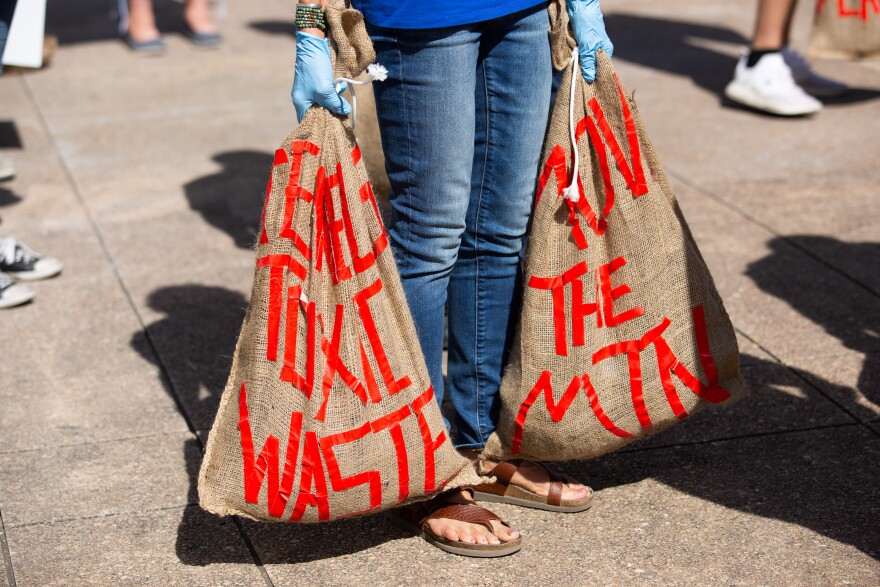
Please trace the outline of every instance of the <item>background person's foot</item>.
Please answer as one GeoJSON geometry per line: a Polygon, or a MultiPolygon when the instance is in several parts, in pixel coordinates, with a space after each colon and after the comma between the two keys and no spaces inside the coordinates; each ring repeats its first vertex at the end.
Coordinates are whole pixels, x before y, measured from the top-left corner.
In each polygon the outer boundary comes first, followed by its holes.
{"type": "Polygon", "coordinates": [[[784,116],[800,116],[819,112],[822,108],[821,102],[808,94],[795,83],[792,72],[780,52],[773,52],[762,56],[753,67],[747,67],[747,55],[742,56],[736,66],[734,78],[724,90],[725,95],[734,102],[769,113],[784,116]]]}
{"type": "Polygon", "coordinates": [[[817,74],[801,54],[785,46],[781,51],[784,60],[791,70],[795,83],[808,93],[814,96],[822,98],[831,98],[843,96],[849,89],[847,85],[817,74]]]}
{"type": "Polygon", "coordinates": [[[22,242],[12,237],[0,238],[0,272],[5,272],[19,280],[30,281],[44,279],[55,276],[61,272],[63,265],[58,259],[43,256],[29,248],[22,242]]]}
{"type": "Polygon", "coordinates": [[[211,11],[210,4],[205,0],[190,0],[186,5],[184,16],[185,21],[191,32],[191,37],[194,43],[201,46],[214,46],[220,43],[222,39],[211,11]]]}
{"type": "Polygon", "coordinates": [[[30,302],[36,294],[26,285],[18,283],[6,273],[0,272],[0,309],[10,308],[30,302]]]}
{"type": "Polygon", "coordinates": [[[165,46],[155,22],[152,2],[143,0],[129,0],[129,6],[128,29],[124,38],[130,49],[136,53],[144,55],[158,55],[164,52],[165,46]]]}
{"type": "Polygon", "coordinates": [[[15,172],[16,174],[14,163],[12,159],[6,156],[0,155],[0,181],[3,181],[11,179],[15,176],[15,172]]]}

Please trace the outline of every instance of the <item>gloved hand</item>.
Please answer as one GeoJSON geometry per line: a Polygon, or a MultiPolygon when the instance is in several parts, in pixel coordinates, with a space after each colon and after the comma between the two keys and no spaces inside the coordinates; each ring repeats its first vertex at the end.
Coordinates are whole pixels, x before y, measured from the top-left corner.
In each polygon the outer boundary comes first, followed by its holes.
{"type": "Polygon", "coordinates": [[[596,70],[596,51],[601,47],[610,58],[613,52],[613,45],[606,32],[603,18],[598,0],[567,0],[567,8],[574,34],[578,44],[579,60],[582,73],[587,82],[591,83],[595,80],[596,70]]]}
{"type": "Polygon", "coordinates": [[[306,112],[313,104],[317,104],[336,114],[348,115],[352,112],[349,103],[339,95],[348,86],[343,82],[338,93],[334,86],[333,70],[328,40],[298,31],[296,35],[296,52],[295,73],[291,95],[292,101],[296,110],[298,121],[301,122],[306,112]]]}

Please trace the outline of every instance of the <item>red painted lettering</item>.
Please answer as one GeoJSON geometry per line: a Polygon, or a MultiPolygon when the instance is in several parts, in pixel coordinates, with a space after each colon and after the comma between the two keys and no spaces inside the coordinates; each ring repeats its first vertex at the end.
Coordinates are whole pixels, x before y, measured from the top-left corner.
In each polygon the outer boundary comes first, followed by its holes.
{"type": "Polygon", "coordinates": [[[329,520],[330,514],[327,486],[319,449],[319,445],[316,433],[308,430],[305,435],[305,440],[301,465],[300,486],[298,497],[290,518],[293,523],[301,520],[305,510],[310,505],[318,508],[318,520],[329,520]]]}
{"type": "Polygon", "coordinates": [[[278,479],[279,459],[278,450],[279,442],[276,437],[269,435],[257,459],[254,459],[254,447],[248,412],[246,385],[242,383],[240,389],[239,405],[240,409],[239,423],[244,469],[245,500],[249,503],[258,503],[259,494],[264,478],[268,477],[267,482],[267,491],[268,513],[277,518],[281,517],[291,494],[295,470],[295,464],[299,450],[299,443],[302,424],[302,413],[292,412],[283,475],[280,485],[278,479]]]}
{"type": "Polygon", "coordinates": [[[393,395],[412,384],[410,379],[407,375],[396,380],[393,374],[392,369],[380,337],[368,303],[370,298],[382,291],[382,279],[376,279],[371,285],[354,295],[354,300],[357,304],[362,323],[381,374],[389,393],[393,395]]]}
{"type": "Polygon", "coordinates": [[[445,430],[441,430],[436,437],[432,437],[429,425],[426,418],[423,413],[424,408],[434,396],[433,388],[429,386],[427,390],[420,395],[411,405],[413,412],[416,413],[418,424],[423,441],[424,449],[425,471],[425,492],[428,493],[435,491],[438,487],[436,483],[436,473],[435,454],[446,440],[446,434],[445,430]]]}
{"type": "Polygon", "coordinates": [[[717,403],[725,400],[730,396],[729,392],[718,385],[718,373],[708,347],[708,341],[702,305],[693,309],[694,324],[700,360],[708,380],[708,385],[704,384],[689,371],[675,356],[662,335],[672,321],[665,317],[661,324],[651,330],[639,339],[619,342],[602,348],[593,355],[593,365],[616,355],[626,354],[629,368],[631,393],[634,408],[642,428],[650,428],[653,424],[645,406],[641,367],[641,352],[650,345],[654,345],[658,361],[661,383],[671,408],[679,419],[683,419],[688,415],[679,399],[671,380],[671,374],[675,374],[694,393],[712,403],[717,403]]]}
{"type": "Polygon", "coordinates": [[[269,200],[273,187],[273,177],[277,166],[289,162],[288,156],[284,149],[277,149],[275,153],[272,170],[270,174],[266,189],[263,208],[261,216],[261,230],[258,241],[261,244],[268,244],[268,237],[265,226],[265,218],[269,200]]]}
{"type": "Polygon", "coordinates": [[[516,418],[511,450],[511,454],[518,454],[521,449],[525,422],[529,411],[539,395],[543,394],[546,408],[553,422],[559,422],[566,414],[578,393],[583,389],[587,395],[591,410],[606,430],[620,437],[631,437],[631,434],[617,427],[604,412],[588,375],[577,376],[573,377],[566,390],[557,403],[554,399],[551,380],[552,372],[544,370],[538,380],[522,404],[516,418]]]}
{"type": "Polygon", "coordinates": [[[267,313],[267,360],[273,361],[277,360],[277,352],[281,315],[281,310],[283,303],[283,288],[285,276],[285,269],[289,270],[295,274],[299,279],[304,280],[306,276],[306,268],[289,255],[267,255],[257,260],[257,269],[270,268],[268,304],[267,313]]]}
{"type": "Polygon", "coordinates": [[[624,266],[627,261],[622,257],[618,257],[609,263],[601,265],[597,271],[597,281],[602,301],[602,315],[606,326],[613,327],[645,314],[645,310],[639,306],[626,310],[616,315],[614,314],[613,301],[632,291],[626,283],[614,288],[611,282],[611,274],[624,266]]]}

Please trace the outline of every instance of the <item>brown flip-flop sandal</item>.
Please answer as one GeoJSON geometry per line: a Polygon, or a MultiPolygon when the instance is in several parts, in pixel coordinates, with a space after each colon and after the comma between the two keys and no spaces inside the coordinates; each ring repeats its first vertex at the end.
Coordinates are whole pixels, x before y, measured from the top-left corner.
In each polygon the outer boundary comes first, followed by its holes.
{"type": "Polygon", "coordinates": [[[427,522],[432,519],[444,518],[481,525],[490,533],[494,532],[491,521],[497,521],[509,528],[509,524],[490,511],[474,503],[464,504],[449,502],[449,491],[431,500],[402,507],[392,512],[393,520],[399,525],[421,537],[431,544],[447,552],[464,556],[487,558],[506,556],[519,551],[523,547],[521,538],[495,545],[491,544],[474,544],[450,540],[433,532],[427,522]]]}
{"type": "Polygon", "coordinates": [[[542,496],[512,484],[511,480],[522,461],[518,459],[499,463],[487,474],[496,477],[497,483],[485,483],[473,486],[474,500],[509,504],[555,512],[570,513],[576,513],[590,509],[593,501],[593,492],[591,488],[587,497],[579,500],[562,500],[564,483],[571,478],[564,478],[547,469],[551,481],[548,496],[542,496]]]}

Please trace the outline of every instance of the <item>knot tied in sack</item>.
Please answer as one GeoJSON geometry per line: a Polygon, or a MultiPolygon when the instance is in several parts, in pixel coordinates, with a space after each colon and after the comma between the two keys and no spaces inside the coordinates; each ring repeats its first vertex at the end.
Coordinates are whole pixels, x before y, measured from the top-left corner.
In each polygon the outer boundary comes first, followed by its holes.
{"type": "Polygon", "coordinates": [[[355,92],[345,84],[364,85],[377,81],[384,81],[387,79],[388,71],[382,64],[374,63],[367,66],[365,74],[371,79],[363,80],[357,80],[346,77],[338,77],[333,80],[337,92],[343,92],[349,88],[352,100],[352,129],[356,128],[357,108],[357,98],[355,92]]]}

